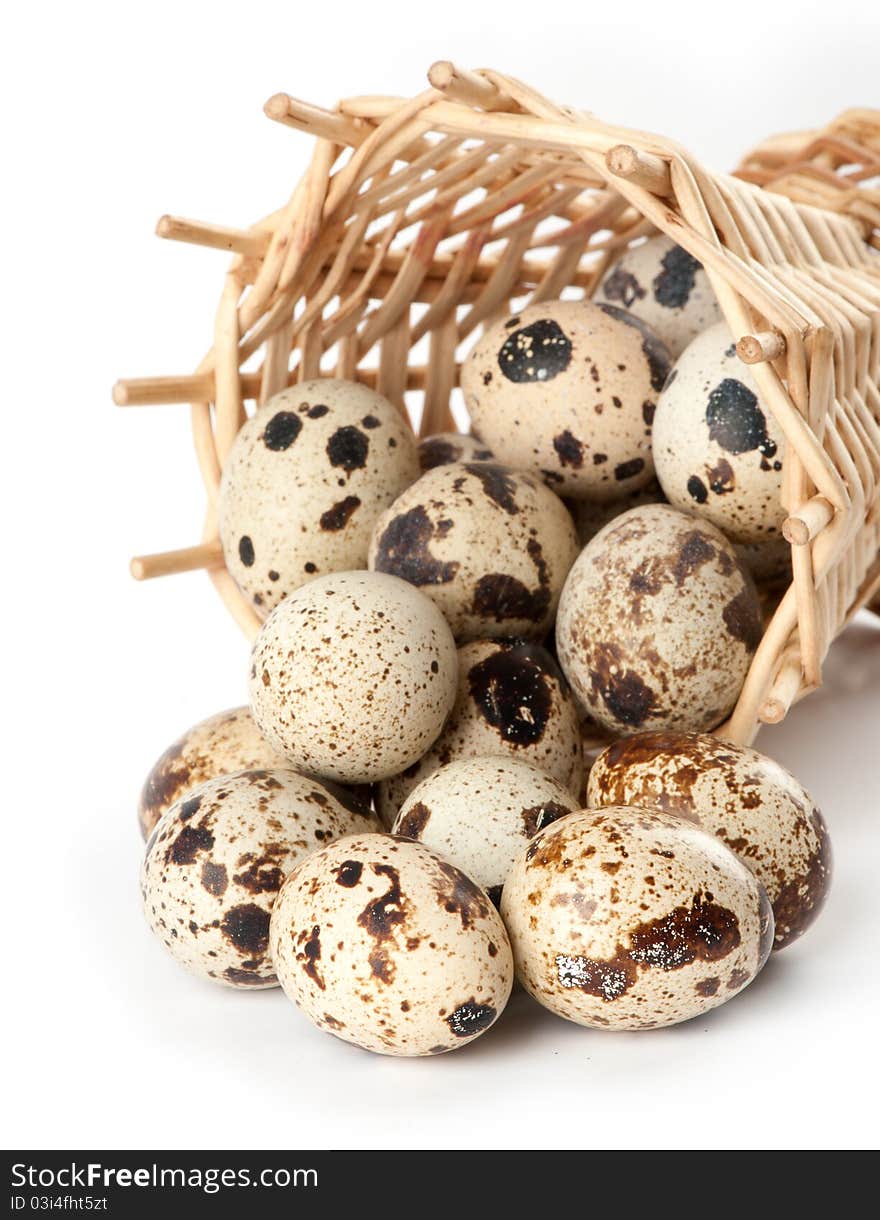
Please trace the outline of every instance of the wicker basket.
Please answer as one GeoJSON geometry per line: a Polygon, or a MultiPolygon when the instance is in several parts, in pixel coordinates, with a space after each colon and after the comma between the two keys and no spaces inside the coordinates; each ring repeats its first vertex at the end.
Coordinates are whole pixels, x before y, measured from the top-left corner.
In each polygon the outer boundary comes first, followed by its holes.
{"type": "MultiPolygon", "coordinates": [[[[742,743],[752,740],[759,722],[781,721],[793,701],[821,683],[821,663],[834,636],[880,585],[880,262],[870,245],[877,237],[876,200],[837,181],[841,150],[823,145],[821,208],[776,191],[798,139],[757,149],[739,178],[709,173],[679,146],[658,136],[609,126],[585,112],[553,104],[524,84],[492,71],[468,72],[444,61],[430,68],[430,88],[411,100],[382,96],[349,98],[331,112],[277,94],[266,103],[267,116],[315,137],[310,166],[286,205],[245,232],[163,216],[159,235],[234,251],[216,315],[213,347],[192,376],[146,378],[118,383],[113,396],[120,405],[188,402],[209,511],[200,545],[132,561],[138,578],[206,567],[229,609],[249,636],[260,622],[222,565],[216,510],[221,468],[251,400],[262,402],[288,384],[320,374],[356,378],[420,415],[422,435],[454,427],[450,406],[461,359],[484,326],[532,301],[589,294],[609,263],[633,240],[661,229],[704,264],[725,316],[787,443],[784,479],[785,535],[792,545],[793,579],[767,626],[732,716],[719,732],[742,743]],[[766,183],[772,191],[743,180],[744,174],[766,183]]],[[[876,125],[858,146],[878,148],[876,125]]]]}

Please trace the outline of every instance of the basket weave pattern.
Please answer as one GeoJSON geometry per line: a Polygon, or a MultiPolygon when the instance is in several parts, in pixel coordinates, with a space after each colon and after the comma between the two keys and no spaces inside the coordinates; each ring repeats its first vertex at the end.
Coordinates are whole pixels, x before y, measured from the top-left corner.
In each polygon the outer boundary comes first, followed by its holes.
{"type": "Polygon", "coordinates": [[[124,404],[190,401],[195,445],[209,501],[203,539],[196,547],[134,561],[140,577],[204,566],[244,631],[254,634],[260,621],[223,567],[217,532],[217,498],[223,462],[245,417],[245,401],[263,402],[286,385],[320,375],[362,379],[406,411],[419,411],[422,436],[454,427],[450,406],[461,360],[483,327],[532,302],[588,295],[611,262],[635,239],[660,229],[703,263],[732,332],[786,441],[783,496],[794,577],[767,626],[732,717],[719,731],[740,742],[750,742],[760,720],[779,721],[794,700],[820,683],[822,661],[837,632],[880,583],[880,259],[872,248],[880,231],[880,200],[862,185],[880,150],[880,122],[820,140],[812,135],[755,150],[736,176],[709,173],[679,145],[658,136],[609,126],[587,113],[552,103],[524,84],[492,71],[469,72],[443,62],[430,69],[430,89],[409,100],[378,96],[347,99],[331,112],[276,94],[265,106],[269,117],[315,137],[310,165],[286,206],[244,231],[164,217],[159,234],[234,251],[215,318],[213,346],[193,375],[118,383],[115,398],[124,404]],[[846,182],[837,170],[856,164],[858,178],[846,182]],[[791,170],[806,140],[809,154],[791,170]]]}

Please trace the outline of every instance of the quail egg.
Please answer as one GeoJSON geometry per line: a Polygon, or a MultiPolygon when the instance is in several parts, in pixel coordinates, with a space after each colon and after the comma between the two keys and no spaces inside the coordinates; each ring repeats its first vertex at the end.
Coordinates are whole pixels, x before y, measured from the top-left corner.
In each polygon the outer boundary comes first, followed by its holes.
{"type": "Polygon", "coordinates": [[[434,603],[410,584],[383,573],[362,571],[333,574],[314,581],[291,594],[267,619],[253,645],[250,688],[253,717],[266,739],[294,765],[308,773],[343,782],[367,783],[395,774],[418,760],[438,737],[455,698],[457,671],[456,649],[449,627],[434,603]]]}
{"type": "Polygon", "coordinates": [[[559,611],[556,634],[558,660],[577,697],[598,724],[620,735],[661,728],[701,731],[718,725],[733,708],[761,635],[759,603],[754,583],[724,536],[714,526],[663,504],[632,509],[605,526],[584,549],[566,580],[559,611]]]}
{"type": "Polygon", "coordinates": [[[488,639],[467,643],[458,650],[458,684],[453,708],[440,736],[423,757],[403,772],[377,785],[376,802],[381,821],[390,827],[408,794],[441,766],[458,759],[499,754],[531,763],[559,781],[577,799],[583,791],[583,758],[577,708],[568,686],[552,655],[540,644],[516,639],[488,639]]]}
{"type": "Polygon", "coordinates": [[[562,496],[600,501],[619,499],[647,484],[653,475],[651,431],[657,397],[669,372],[671,357],[665,345],[639,318],[612,305],[597,305],[587,301],[558,301],[532,305],[518,315],[488,328],[464,362],[460,380],[473,426],[500,461],[538,474],[562,496]]]}
{"type": "Polygon", "coordinates": [[[748,366],[739,360],[726,323],[720,323],[695,338],[677,360],[658,401],[653,434],[653,452],[657,476],[669,503],[712,521],[735,543],[758,543],[779,538],[785,515],[781,502],[784,439],[780,429],[762,403],[748,366]]]}
{"type": "Polygon", "coordinates": [[[479,439],[473,436],[451,432],[435,434],[424,438],[418,444],[418,455],[422,473],[439,466],[460,462],[489,461],[494,460],[494,455],[479,439]]]}
{"type": "Polygon", "coordinates": [[[730,999],[752,981],[766,961],[773,941],[773,916],[767,896],[755,877],[719,839],[682,818],[640,808],[610,808],[572,814],[536,836],[514,864],[503,890],[502,911],[513,949],[517,978],[534,998],[558,1015],[582,1025],[610,1029],[645,1029],[667,1026],[698,1016],[730,999]]]}
{"type": "Polygon", "coordinates": [[[377,517],[419,473],[415,438],[403,417],[389,401],[363,385],[344,380],[315,379],[282,391],[258,410],[239,431],[224,467],[219,504],[220,533],[227,569],[263,619],[280,600],[316,576],[335,571],[365,567],[370,534],[377,517]]]}
{"type": "Polygon", "coordinates": [[[830,842],[821,812],[797,780],[780,765],[755,750],[708,735],[658,732],[638,735],[611,745],[597,760],[589,776],[588,801],[592,807],[632,805],[655,808],[687,818],[721,838],[756,875],[768,894],[775,917],[775,948],[782,948],[800,936],[817,916],[829,891],[832,863],[830,842]]]}
{"type": "Polygon", "coordinates": [[[373,1052],[401,1056],[429,1056],[462,1047],[489,1028],[504,1009],[512,987],[512,957],[503,922],[483,890],[460,871],[418,842],[376,834],[357,834],[331,844],[293,870],[276,901],[271,927],[271,950],[283,990],[317,1027],[373,1052]]]}
{"type": "Polygon", "coordinates": [[[247,707],[239,707],[212,716],[192,727],[168,748],[153,765],[141,792],[138,809],[139,824],[145,838],[149,836],[159,819],[178,798],[207,779],[245,769],[286,766],[286,760],[263,739],[247,707]]]}
{"type": "Polygon", "coordinates": [[[663,234],[627,249],[605,274],[593,300],[599,303],[607,303],[626,309],[650,326],[676,358],[696,335],[722,319],[721,311],[702,264],[663,234]]]}
{"type": "Polygon", "coordinates": [[[450,763],[436,771],[410,794],[394,822],[393,833],[420,841],[457,866],[487,891],[494,903],[499,903],[505,878],[526,841],[558,818],[581,808],[581,804],[554,778],[523,760],[501,757],[477,757],[450,763]]]}
{"type": "Polygon", "coordinates": [[[147,845],[142,874],[143,905],[149,925],[175,959],[196,974],[233,987],[260,988],[275,986],[277,982],[268,952],[270,911],[278,891],[294,863],[335,837],[373,829],[377,824],[345,791],[302,776],[289,769],[244,771],[208,780],[171,806],[159,821],[147,845]]]}
{"type": "Polygon", "coordinates": [[[395,575],[420,588],[442,610],[458,641],[495,635],[544,636],[552,624],[562,585],[579,549],[572,519],[562,502],[534,476],[489,462],[443,465],[430,470],[402,494],[378,520],[369,549],[370,569],[395,575]]]}

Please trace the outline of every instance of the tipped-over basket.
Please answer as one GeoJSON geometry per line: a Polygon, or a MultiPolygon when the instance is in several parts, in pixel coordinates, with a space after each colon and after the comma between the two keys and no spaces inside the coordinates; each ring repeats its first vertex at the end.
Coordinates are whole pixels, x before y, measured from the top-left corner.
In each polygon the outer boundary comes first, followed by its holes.
{"type": "MultiPolygon", "coordinates": [[[[819,202],[786,188],[785,165],[804,148],[795,137],[755,152],[739,177],[710,173],[677,144],[656,135],[609,126],[583,111],[551,103],[530,87],[493,71],[466,71],[444,61],[430,68],[428,90],[409,100],[383,96],[350,98],[330,112],[277,93],[264,106],[267,116],[314,137],[310,164],[288,203],[245,231],[163,216],[159,235],[233,251],[214,323],[214,344],[193,375],[120,381],[114,395],[120,405],[191,402],[195,445],[209,500],[203,540],[195,547],[133,560],[134,575],[144,577],[204,567],[245,632],[252,636],[260,621],[223,567],[217,528],[217,498],[222,466],[247,410],[291,383],[321,375],[361,379],[418,419],[421,435],[450,429],[460,362],[483,327],[531,302],[587,294],[628,243],[661,229],[704,265],[730,328],[786,441],[783,498],[794,578],[767,625],[734,711],[719,733],[749,743],[760,721],[779,722],[795,700],[821,683],[821,664],[834,637],[880,585],[880,260],[872,246],[878,232],[869,197],[852,184],[832,187],[845,159],[821,145],[819,202]]],[[[863,122],[862,147],[870,149],[880,125],[863,122]]]]}

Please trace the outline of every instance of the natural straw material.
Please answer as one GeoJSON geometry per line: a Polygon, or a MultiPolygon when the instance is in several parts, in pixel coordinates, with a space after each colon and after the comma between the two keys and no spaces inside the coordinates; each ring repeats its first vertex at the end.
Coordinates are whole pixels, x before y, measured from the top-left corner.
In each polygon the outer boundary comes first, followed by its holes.
{"type": "MultiPolygon", "coordinates": [[[[732,176],[711,174],[678,145],[659,136],[608,126],[586,112],[555,105],[512,77],[440,63],[430,69],[430,89],[410,100],[381,96],[350,98],[330,112],[278,93],[265,104],[267,116],[315,138],[310,166],[286,205],[246,231],[167,216],[158,223],[160,236],[234,252],[216,314],[213,346],[193,375],[118,382],[113,397],[122,405],[191,401],[195,447],[209,498],[202,544],[134,562],[141,577],[204,566],[244,630],[253,636],[260,621],[217,558],[217,497],[222,466],[245,415],[245,400],[264,401],[284,386],[317,375],[357,378],[419,416],[422,435],[452,428],[450,396],[457,384],[460,361],[484,326],[531,302],[589,295],[604,271],[629,243],[659,228],[703,263],[738,344],[787,443],[783,496],[795,578],[769,621],[732,717],[719,731],[740,742],[752,740],[759,720],[780,721],[793,701],[819,684],[826,649],[848,619],[880,586],[880,260],[870,247],[878,232],[872,196],[836,186],[839,158],[822,171],[821,209],[776,191],[790,143],[752,154],[750,174],[774,192],[732,176]]],[[[859,149],[877,151],[877,124],[858,126],[859,149]]]]}

